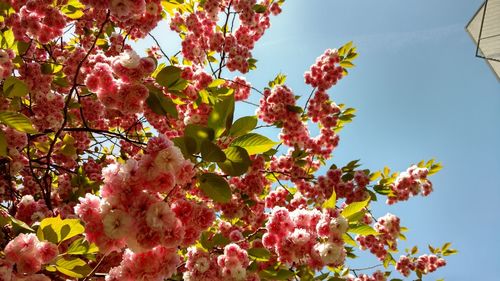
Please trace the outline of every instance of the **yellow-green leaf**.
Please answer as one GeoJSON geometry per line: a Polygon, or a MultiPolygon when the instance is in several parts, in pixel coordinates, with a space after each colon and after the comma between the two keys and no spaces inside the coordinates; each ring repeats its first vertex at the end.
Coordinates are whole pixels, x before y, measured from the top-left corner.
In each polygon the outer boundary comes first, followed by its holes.
{"type": "Polygon", "coordinates": [[[10,111],[0,111],[0,122],[18,131],[28,133],[35,133],[37,132],[33,127],[31,122],[30,119],[21,113],[14,112],[10,111]]]}
{"type": "Polygon", "coordinates": [[[248,116],[240,118],[239,119],[235,121],[233,125],[231,126],[229,134],[236,137],[246,134],[253,130],[256,126],[258,122],[257,117],[255,116],[248,116]]]}
{"type": "Polygon", "coordinates": [[[76,278],[83,278],[87,276],[93,269],[83,260],[79,258],[73,257],[68,258],[60,257],[56,262],[56,269],[60,272],[68,276],[76,278]]]}
{"type": "Polygon", "coordinates": [[[80,238],[71,243],[66,253],[68,254],[75,255],[81,255],[95,253],[99,251],[99,249],[95,244],[91,244],[83,238],[80,238]]]}
{"type": "Polygon", "coordinates": [[[13,76],[10,76],[5,79],[3,86],[3,91],[5,96],[11,98],[18,97],[22,97],[29,93],[28,88],[24,81],[21,80],[13,76]]]}
{"type": "Polygon", "coordinates": [[[224,152],[226,155],[226,161],[222,162],[218,162],[218,167],[228,175],[233,176],[239,176],[247,172],[248,168],[250,167],[251,161],[249,155],[246,150],[240,147],[236,146],[232,146],[224,150],[224,152]]]}
{"type": "Polygon", "coordinates": [[[236,138],[231,144],[231,146],[238,146],[243,148],[247,151],[249,155],[253,155],[263,153],[269,150],[279,143],[274,142],[268,138],[264,136],[254,133],[250,133],[236,138]]]}
{"type": "Polygon", "coordinates": [[[336,205],[337,198],[336,197],[336,193],[333,187],[332,188],[332,194],[328,200],[323,203],[322,207],[326,209],[335,209],[336,205]]]}
{"type": "Polygon", "coordinates": [[[199,186],[205,195],[209,197],[215,201],[221,203],[226,203],[230,201],[231,197],[231,190],[228,183],[224,178],[219,175],[211,173],[207,173],[199,176],[199,181],[200,185],[199,186]]]}
{"type": "Polygon", "coordinates": [[[62,220],[59,216],[52,218],[46,218],[40,222],[37,232],[37,237],[41,240],[46,240],[56,244],[60,242],[71,238],[84,232],[84,228],[81,224],[79,219],[66,219],[62,220]]]}
{"type": "Polygon", "coordinates": [[[252,248],[248,250],[248,255],[259,261],[268,261],[271,255],[269,251],[267,249],[263,248],[252,248]]]}
{"type": "Polygon", "coordinates": [[[340,214],[348,219],[349,219],[349,217],[355,214],[360,211],[367,206],[371,199],[371,197],[369,197],[365,200],[360,202],[354,202],[346,206],[340,214]]]}
{"type": "Polygon", "coordinates": [[[348,232],[360,235],[366,236],[371,235],[375,235],[373,236],[379,235],[379,233],[369,225],[361,224],[363,225],[352,226],[354,227],[349,227],[349,228],[348,232]]]}
{"type": "Polygon", "coordinates": [[[209,162],[223,162],[227,159],[223,151],[215,144],[208,140],[204,140],[201,144],[201,155],[203,160],[209,162]]]}

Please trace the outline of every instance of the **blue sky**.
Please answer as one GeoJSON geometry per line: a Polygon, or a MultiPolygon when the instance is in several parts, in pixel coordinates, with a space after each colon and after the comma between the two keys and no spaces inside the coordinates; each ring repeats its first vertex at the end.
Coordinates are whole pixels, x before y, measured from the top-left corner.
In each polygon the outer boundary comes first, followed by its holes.
{"type": "MultiPolygon", "coordinates": [[[[297,1],[288,0],[283,7],[283,14],[272,19],[272,26],[253,52],[258,61],[258,69],[246,77],[256,87],[261,88],[278,73],[282,72],[288,75],[287,83],[297,94],[306,96],[311,89],[303,83],[303,73],[325,49],[338,47],[351,40],[357,45],[360,55],[357,60],[357,66],[330,93],[333,100],[358,109],[357,118],[341,132],[341,143],[334,156],[335,163],[344,164],[353,159],[361,159],[364,167],[374,170],[387,166],[401,171],[423,159],[436,158],[444,164],[443,171],[432,177],[435,191],[427,198],[413,198],[408,202],[389,207],[383,206],[375,210],[376,217],[391,212],[400,216],[403,225],[411,229],[407,234],[409,244],[415,244],[425,251],[428,243],[439,245],[451,241],[460,254],[449,257],[447,267],[423,280],[443,279],[455,281],[468,280],[495,280],[500,272],[500,235],[500,185],[497,178],[500,174],[500,84],[485,62],[475,56],[475,47],[465,30],[465,26],[481,4],[483,0],[411,0],[351,1],[319,0],[297,1]]],[[[164,48],[175,53],[178,40],[166,34],[163,26],[155,32],[164,48]]],[[[362,261],[367,267],[378,263],[375,258],[362,261]]],[[[253,114],[254,107],[239,111],[243,115],[253,114]]],[[[256,94],[252,100],[259,100],[256,94]]]]}

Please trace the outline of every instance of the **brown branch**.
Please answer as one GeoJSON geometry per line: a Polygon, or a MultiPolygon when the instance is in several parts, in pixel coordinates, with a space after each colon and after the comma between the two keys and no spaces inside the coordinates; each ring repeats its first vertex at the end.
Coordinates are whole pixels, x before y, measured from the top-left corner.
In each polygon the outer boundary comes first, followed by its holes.
{"type": "MultiPolygon", "coordinates": [[[[73,85],[68,94],[64,107],[64,117],[63,122],[59,130],[55,133],[53,141],[50,146],[47,155],[46,154],[47,163],[50,163],[52,154],[54,150],[57,140],[62,133],[68,121],[68,108],[70,103],[72,99],[73,94],[76,90],[78,86],[78,77],[80,73],[82,66],[94,49],[101,33],[102,33],[106,24],[108,23],[110,15],[110,11],[108,11],[106,17],[99,30],[92,45],[87,52],[83,59],[78,63],[75,74],[73,80],[73,85]]],[[[45,181],[44,199],[48,208],[52,211],[52,204],[50,196],[51,192],[51,181],[45,182],[49,175],[50,168],[47,168],[43,177],[42,176],[42,180],[45,181]]]]}

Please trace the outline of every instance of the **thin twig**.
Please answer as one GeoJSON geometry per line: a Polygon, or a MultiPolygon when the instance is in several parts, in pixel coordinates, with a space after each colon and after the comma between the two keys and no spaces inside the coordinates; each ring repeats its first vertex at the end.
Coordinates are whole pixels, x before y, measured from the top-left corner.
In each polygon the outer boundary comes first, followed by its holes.
{"type": "Polygon", "coordinates": [[[160,44],[156,38],[150,33],[147,34],[153,39],[160,50],[160,51],[163,55],[169,62],[171,65],[172,63],[172,62],[169,57],[163,50],[160,44]]]}

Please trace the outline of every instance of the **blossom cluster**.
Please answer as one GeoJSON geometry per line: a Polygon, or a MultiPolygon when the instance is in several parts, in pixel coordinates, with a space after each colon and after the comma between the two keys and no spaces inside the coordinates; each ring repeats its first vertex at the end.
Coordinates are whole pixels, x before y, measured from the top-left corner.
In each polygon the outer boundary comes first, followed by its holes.
{"type": "Polygon", "coordinates": [[[291,90],[286,86],[280,85],[270,89],[266,89],[260,101],[260,105],[256,115],[263,121],[269,124],[279,124],[282,128],[280,137],[284,144],[291,147],[297,147],[307,151],[309,153],[327,159],[338,144],[339,138],[334,130],[338,119],[339,107],[329,100],[328,94],[324,91],[316,91],[308,107],[309,110],[307,116],[311,117],[312,121],[321,125],[319,135],[315,137],[311,137],[307,126],[303,119],[304,115],[297,111],[296,98],[291,90]]]}
{"type": "Polygon", "coordinates": [[[132,50],[127,50],[114,58],[111,64],[104,62],[97,62],[87,76],[85,82],[89,90],[96,93],[98,98],[106,108],[117,110],[124,114],[130,114],[137,113],[142,111],[144,102],[149,94],[148,89],[139,81],[144,77],[151,73],[155,69],[155,64],[152,58],[140,58],[139,55],[132,50]],[[114,76],[119,77],[117,80],[114,76]]]}
{"type": "Polygon", "coordinates": [[[172,30],[183,34],[182,49],[182,53],[185,58],[198,64],[204,64],[208,54],[211,52],[219,52],[221,61],[227,59],[226,66],[229,71],[239,71],[244,74],[249,71],[252,56],[251,51],[254,47],[254,44],[263,36],[265,31],[270,27],[270,13],[278,14],[280,10],[276,3],[262,3],[265,10],[263,13],[257,13],[253,8],[257,1],[253,0],[248,1],[244,0],[232,1],[214,0],[204,2],[203,9],[187,15],[185,14],[177,13],[171,22],[170,26],[172,30]],[[228,18],[231,6],[239,16],[240,21],[240,25],[234,32],[228,28],[227,23],[222,30],[215,28],[219,18],[218,16],[223,10],[228,18]]]}
{"type": "Polygon", "coordinates": [[[25,234],[21,233],[11,241],[9,243],[4,249],[5,259],[0,260],[0,277],[4,280],[33,280],[48,281],[52,279],[42,274],[34,274],[41,270],[43,265],[47,264],[53,260],[59,253],[57,245],[46,241],[40,242],[35,234],[25,234]]]}
{"type": "Polygon", "coordinates": [[[175,248],[168,248],[161,246],[157,246],[150,251],[136,254],[127,249],[124,253],[120,265],[111,269],[108,276],[106,276],[106,281],[129,281],[142,280],[161,281],[170,277],[175,272],[180,260],[175,248]]]}
{"type": "Polygon", "coordinates": [[[437,269],[446,265],[446,261],[442,258],[435,255],[429,255],[425,254],[415,258],[411,258],[407,256],[401,256],[396,265],[396,270],[406,277],[410,275],[411,271],[417,270],[423,274],[427,274],[436,271],[437,269]]]}
{"type": "Polygon", "coordinates": [[[129,249],[119,267],[112,269],[111,280],[122,280],[112,278],[132,278],[123,280],[134,280],[138,276],[148,276],[155,274],[150,280],[161,280],[175,272],[178,257],[175,249],[181,245],[191,245],[197,240],[202,230],[208,228],[215,219],[213,211],[200,203],[196,203],[185,200],[177,200],[171,205],[164,200],[162,194],[177,195],[181,188],[175,188],[190,182],[193,175],[192,163],[184,159],[179,149],[170,141],[164,137],[158,137],[150,140],[144,154],[136,159],[129,159],[125,164],[111,164],[103,171],[104,179],[104,185],[100,192],[102,199],[90,194],[86,195],[75,208],[75,212],[86,225],[86,239],[98,245],[101,252],[106,253],[113,251],[119,251],[125,247],[129,249]],[[139,261],[152,267],[142,267],[132,270],[133,265],[139,261]],[[130,197],[135,199],[130,203],[130,197]],[[154,259],[155,263],[148,263],[154,259]],[[126,277],[131,274],[135,277],[126,277]],[[167,269],[157,270],[164,267],[167,269]],[[157,258],[164,255],[161,259],[157,258]]]}
{"type": "Polygon", "coordinates": [[[388,250],[397,250],[397,241],[399,237],[401,231],[400,226],[400,219],[392,214],[386,214],[386,215],[378,219],[374,226],[375,230],[380,234],[376,236],[374,235],[369,235],[365,236],[359,235],[356,239],[360,244],[362,250],[369,249],[371,253],[375,255],[379,260],[383,261],[388,253],[388,250]]]}
{"type": "Polygon", "coordinates": [[[404,201],[408,200],[411,196],[415,196],[419,194],[423,196],[428,196],[432,191],[432,183],[427,178],[429,170],[426,168],[420,168],[414,165],[407,169],[407,171],[399,174],[395,181],[391,186],[391,190],[392,194],[388,196],[387,203],[390,204],[394,204],[400,201],[404,201]]]}
{"type": "Polygon", "coordinates": [[[28,42],[31,36],[43,44],[46,44],[52,40],[55,39],[63,34],[63,30],[67,23],[65,17],[60,10],[52,6],[52,1],[42,0],[16,1],[12,1],[13,7],[17,9],[17,12],[12,14],[7,20],[7,25],[12,26],[13,33],[17,40],[28,42]]]}
{"type": "Polygon", "coordinates": [[[224,249],[224,254],[217,257],[217,263],[221,269],[223,277],[228,278],[234,280],[246,280],[246,268],[249,264],[249,259],[246,250],[241,249],[237,244],[228,244],[224,249]]]}
{"type": "Polygon", "coordinates": [[[15,57],[15,53],[10,49],[0,49],[0,80],[2,80],[10,76],[13,69],[13,65],[12,61],[15,57]]]}
{"type": "Polygon", "coordinates": [[[274,207],[266,225],[266,232],[263,237],[262,242],[265,247],[276,253],[280,262],[291,264],[296,264],[307,265],[313,268],[321,268],[326,265],[337,266],[341,265],[344,261],[346,255],[342,236],[347,230],[347,220],[332,210],[324,210],[323,213],[317,210],[313,210],[297,209],[291,212],[282,207],[274,207]]]}
{"type": "Polygon", "coordinates": [[[187,253],[186,270],[183,274],[183,280],[192,281],[212,280],[251,281],[256,281],[260,280],[259,276],[255,273],[247,272],[247,268],[249,265],[249,260],[247,251],[236,244],[232,243],[225,246],[224,249],[223,254],[219,255],[209,253],[197,247],[192,247],[188,248],[187,253]]]}
{"type": "Polygon", "coordinates": [[[382,273],[379,269],[378,271],[374,272],[371,276],[366,274],[360,274],[356,277],[350,276],[347,278],[347,281],[386,281],[387,279],[383,272],[382,273]]]}
{"type": "Polygon", "coordinates": [[[131,37],[134,38],[143,38],[152,30],[156,27],[158,23],[162,18],[161,14],[162,10],[161,5],[161,1],[157,0],[113,0],[109,1],[91,0],[81,0],[82,3],[98,11],[109,9],[112,21],[122,28],[127,28],[131,37]]]}

